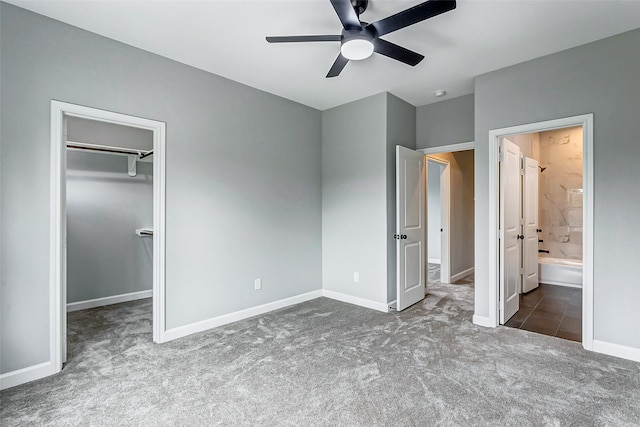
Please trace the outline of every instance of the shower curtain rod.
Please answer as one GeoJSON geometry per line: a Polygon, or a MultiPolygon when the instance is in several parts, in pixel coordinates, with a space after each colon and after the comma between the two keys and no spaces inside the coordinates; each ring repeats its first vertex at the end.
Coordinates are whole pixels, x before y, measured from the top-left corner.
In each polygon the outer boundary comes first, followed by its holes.
{"type": "Polygon", "coordinates": [[[116,154],[137,155],[139,159],[143,159],[153,154],[153,150],[140,150],[128,148],[111,146],[107,146],[73,141],[67,141],[67,148],[83,150],[96,151],[116,154]]]}

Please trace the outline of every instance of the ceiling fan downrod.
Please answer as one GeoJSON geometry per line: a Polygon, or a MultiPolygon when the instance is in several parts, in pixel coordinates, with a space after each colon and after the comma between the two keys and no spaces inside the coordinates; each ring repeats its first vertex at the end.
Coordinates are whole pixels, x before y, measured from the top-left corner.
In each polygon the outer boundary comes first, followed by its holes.
{"type": "Polygon", "coordinates": [[[351,0],[351,4],[353,7],[358,17],[367,9],[368,4],[368,0],[351,0]]]}

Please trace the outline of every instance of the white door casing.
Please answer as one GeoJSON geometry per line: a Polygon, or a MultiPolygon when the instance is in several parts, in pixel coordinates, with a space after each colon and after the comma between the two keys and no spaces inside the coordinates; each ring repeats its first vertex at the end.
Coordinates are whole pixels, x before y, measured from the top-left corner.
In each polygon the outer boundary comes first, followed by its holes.
{"type": "Polygon", "coordinates": [[[396,146],[396,218],[397,262],[397,310],[400,311],[424,299],[426,289],[425,270],[427,256],[426,249],[426,196],[425,173],[425,159],[424,154],[401,146],[396,146]]]}
{"type": "Polygon", "coordinates": [[[601,352],[625,358],[630,358],[621,348],[594,346],[594,285],[594,273],[593,269],[594,247],[594,114],[590,113],[581,115],[536,122],[490,130],[488,136],[488,162],[489,170],[488,205],[488,242],[476,239],[476,256],[485,249],[485,242],[489,253],[488,274],[489,285],[488,292],[488,314],[476,311],[473,316],[474,324],[487,327],[497,327],[500,323],[500,264],[499,235],[496,231],[500,221],[499,208],[500,204],[499,185],[500,180],[498,155],[501,138],[512,135],[581,126],[583,130],[583,248],[582,329],[582,346],[587,350],[601,352]]]}
{"type": "Polygon", "coordinates": [[[154,153],[153,172],[154,239],[153,239],[153,342],[161,343],[165,341],[165,210],[166,191],[165,184],[165,158],[166,124],[158,121],[52,100],[51,105],[51,164],[50,175],[51,179],[50,232],[50,328],[49,332],[50,360],[46,362],[46,368],[36,379],[59,372],[66,358],[67,348],[66,317],[66,250],[67,246],[66,225],[66,118],[70,116],[150,130],[153,134],[153,149],[154,153]]]}
{"type": "Polygon", "coordinates": [[[523,163],[523,183],[522,187],[523,191],[522,198],[523,204],[522,208],[523,216],[523,229],[524,241],[522,247],[522,265],[523,269],[522,282],[522,291],[526,293],[538,287],[538,206],[539,188],[538,161],[524,156],[523,163]]]}
{"type": "Polygon", "coordinates": [[[520,248],[521,230],[520,220],[521,216],[520,150],[518,146],[504,137],[501,144],[500,179],[500,323],[504,325],[519,309],[519,297],[521,286],[520,260],[521,252],[520,248]]]}
{"type": "MultiPolygon", "coordinates": [[[[61,247],[60,249],[61,263],[60,267],[61,271],[61,280],[64,285],[60,287],[61,300],[63,305],[67,303],[67,288],[66,284],[67,270],[67,233],[66,192],[66,185],[61,185],[60,190],[61,206],[60,223],[61,247]]],[[[61,346],[61,362],[65,364],[67,360],[68,346],[67,319],[67,311],[61,308],[61,319],[60,319],[62,331],[61,346]]],[[[61,172],[61,181],[66,183],[67,155],[60,155],[61,172]]],[[[63,140],[67,141],[67,116],[63,116],[62,120],[63,140]]]]}

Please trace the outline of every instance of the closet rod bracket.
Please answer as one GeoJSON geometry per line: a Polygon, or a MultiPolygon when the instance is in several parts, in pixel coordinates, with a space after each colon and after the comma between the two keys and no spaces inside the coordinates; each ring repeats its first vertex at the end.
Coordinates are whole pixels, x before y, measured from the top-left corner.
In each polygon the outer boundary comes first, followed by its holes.
{"type": "Polygon", "coordinates": [[[134,178],[137,174],[137,162],[138,156],[134,155],[128,155],[128,175],[134,178]]]}

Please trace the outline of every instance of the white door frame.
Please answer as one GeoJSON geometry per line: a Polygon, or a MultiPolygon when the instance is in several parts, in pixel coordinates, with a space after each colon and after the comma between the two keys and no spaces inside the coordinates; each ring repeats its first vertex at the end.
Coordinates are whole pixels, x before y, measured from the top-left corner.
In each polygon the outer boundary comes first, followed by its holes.
{"type": "Polygon", "coordinates": [[[50,330],[49,343],[53,374],[60,371],[65,357],[62,353],[66,346],[62,344],[63,332],[66,337],[66,302],[62,299],[66,292],[66,273],[63,243],[63,232],[66,221],[66,201],[62,197],[66,184],[66,171],[62,169],[66,163],[66,140],[65,117],[73,117],[139,128],[152,131],[154,156],[153,167],[153,225],[154,229],[153,248],[153,342],[164,343],[165,321],[165,162],[166,123],[58,101],[51,100],[51,115],[50,226],[50,330]]]}
{"type": "Polygon", "coordinates": [[[498,150],[500,138],[510,135],[537,132],[579,126],[583,127],[583,272],[582,303],[582,344],[585,349],[593,350],[593,237],[594,233],[593,214],[593,144],[593,113],[577,116],[564,118],[491,130],[489,134],[489,192],[488,196],[489,216],[489,240],[488,244],[489,254],[489,322],[488,326],[497,327],[499,323],[499,262],[498,247],[499,201],[499,184],[498,150]]]}
{"type": "MultiPolygon", "coordinates": [[[[440,248],[441,258],[440,279],[441,283],[451,283],[451,277],[450,242],[450,162],[427,154],[427,172],[428,170],[428,162],[437,163],[443,167],[441,175],[440,183],[441,227],[443,231],[440,234],[440,248]]],[[[428,223],[428,213],[427,215],[427,225],[428,223]]]]}
{"type": "MultiPolygon", "coordinates": [[[[441,146],[425,148],[416,150],[423,153],[427,156],[433,154],[439,154],[457,152],[471,150],[475,150],[475,141],[467,141],[469,142],[464,142],[441,146]]],[[[450,247],[450,228],[449,226],[449,231],[446,237],[449,247],[447,251],[449,260],[448,269],[449,277],[447,283],[451,281],[450,247]]],[[[449,201],[449,207],[448,220],[450,225],[450,171],[449,174],[448,187],[449,201]]],[[[442,263],[441,265],[441,272],[442,274],[442,263]]],[[[443,277],[441,273],[441,282],[443,277]]]]}

